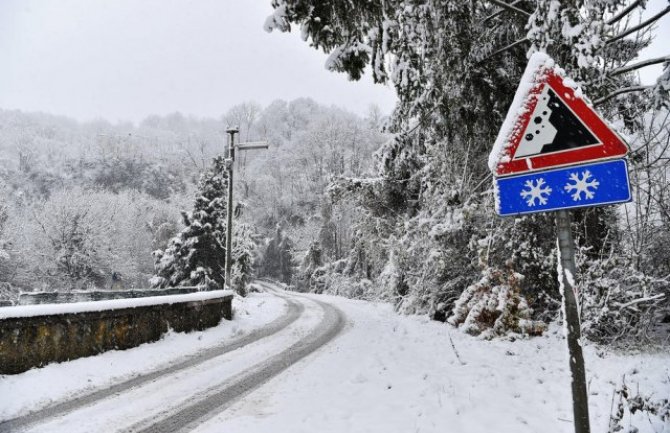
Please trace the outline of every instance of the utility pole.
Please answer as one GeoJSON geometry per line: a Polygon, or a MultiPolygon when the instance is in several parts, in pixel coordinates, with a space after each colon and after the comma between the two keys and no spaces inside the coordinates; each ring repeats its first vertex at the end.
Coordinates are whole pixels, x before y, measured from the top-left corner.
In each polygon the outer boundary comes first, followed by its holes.
{"type": "Polygon", "coordinates": [[[268,149],[269,146],[267,142],[259,142],[241,143],[235,146],[235,134],[239,133],[239,127],[235,126],[226,129],[226,133],[229,134],[228,145],[228,157],[226,160],[226,165],[228,176],[228,190],[227,213],[226,257],[225,260],[225,283],[231,289],[232,254],[233,220],[233,214],[234,210],[233,201],[233,170],[236,150],[268,149]]]}
{"type": "Polygon", "coordinates": [[[230,283],[232,264],[232,234],[233,206],[233,171],[235,152],[235,143],[234,145],[235,134],[240,132],[238,127],[230,127],[225,131],[229,134],[228,147],[228,158],[226,163],[228,174],[228,190],[227,213],[227,225],[226,248],[225,273],[225,283],[230,289],[231,287],[230,283]]]}

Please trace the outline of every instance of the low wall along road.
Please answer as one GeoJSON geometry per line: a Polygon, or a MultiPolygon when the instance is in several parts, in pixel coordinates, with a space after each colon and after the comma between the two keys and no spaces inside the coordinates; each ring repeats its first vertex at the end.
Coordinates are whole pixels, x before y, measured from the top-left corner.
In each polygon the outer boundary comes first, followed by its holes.
{"type": "Polygon", "coordinates": [[[156,341],[169,329],[179,332],[205,329],[216,325],[224,318],[228,320],[232,319],[232,292],[220,290],[177,295],[62,304],[29,305],[0,308],[0,374],[15,374],[53,362],[60,362],[100,353],[108,350],[132,348],[146,342],[156,341]]]}

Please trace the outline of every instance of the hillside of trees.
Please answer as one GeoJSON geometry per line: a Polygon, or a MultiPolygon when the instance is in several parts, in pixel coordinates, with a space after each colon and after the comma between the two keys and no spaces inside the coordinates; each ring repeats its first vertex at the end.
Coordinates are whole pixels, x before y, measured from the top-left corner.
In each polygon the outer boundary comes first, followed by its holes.
{"type": "MultiPolygon", "coordinates": [[[[270,149],[240,154],[236,164],[236,229],[234,286],[244,285],[254,272],[289,281],[302,249],[316,239],[323,224],[324,188],[334,175],[360,176],[370,169],[371,154],[385,139],[380,130],[383,120],[378,108],[372,107],[366,119],[335,107],[325,107],[307,98],[288,102],[278,100],[264,108],[249,102],[232,107],[221,119],[198,119],[176,114],[149,117],[138,124],[99,121],[83,123],[52,115],[0,110],[0,297],[14,299],[19,291],[136,288],[170,285],[224,283],[210,268],[207,275],[178,277],[168,271],[167,255],[177,255],[179,239],[199,239],[196,227],[206,206],[201,204],[213,182],[222,182],[210,198],[225,190],[225,179],[216,181],[224,166],[212,159],[225,154],[225,126],[239,124],[242,140],[268,140],[270,149]],[[285,251],[283,256],[272,257],[273,244],[278,235],[285,251]],[[269,245],[271,254],[264,258],[269,245]]],[[[353,211],[345,207],[327,222],[337,239],[332,245],[341,256],[352,236],[350,225],[353,211]]],[[[213,263],[223,262],[224,250],[218,251],[213,263]]],[[[227,203],[223,202],[215,219],[225,214],[227,203]]],[[[183,261],[175,265],[185,272],[189,267],[183,261]]],[[[226,232],[224,222],[215,233],[226,232]]]]}

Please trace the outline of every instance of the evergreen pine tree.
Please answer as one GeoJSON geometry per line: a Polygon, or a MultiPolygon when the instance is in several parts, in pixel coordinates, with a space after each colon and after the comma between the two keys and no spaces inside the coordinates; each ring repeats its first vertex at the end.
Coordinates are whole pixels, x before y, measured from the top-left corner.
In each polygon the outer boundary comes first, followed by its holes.
{"type": "Polygon", "coordinates": [[[227,179],[224,157],[216,157],[211,167],[200,179],[192,213],[182,213],[184,227],[169,243],[167,248],[163,251],[158,250],[154,252],[155,260],[155,274],[151,281],[152,287],[159,288],[181,286],[200,286],[209,289],[223,288],[225,280],[226,203],[227,179]]]}
{"type": "Polygon", "coordinates": [[[233,263],[231,279],[231,285],[234,290],[242,296],[246,296],[247,292],[247,287],[253,273],[253,268],[255,245],[252,234],[251,228],[245,224],[240,224],[235,230],[233,241],[233,263]]]}

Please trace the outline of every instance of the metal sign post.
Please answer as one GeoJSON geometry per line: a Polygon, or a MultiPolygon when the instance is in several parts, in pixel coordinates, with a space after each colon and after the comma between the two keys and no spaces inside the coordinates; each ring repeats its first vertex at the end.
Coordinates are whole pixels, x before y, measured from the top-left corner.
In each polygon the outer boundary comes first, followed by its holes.
{"type": "Polygon", "coordinates": [[[575,429],[575,433],[589,433],[590,429],[589,423],[588,400],[584,358],[582,353],[579,309],[574,286],[574,278],[576,271],[574,242],[571,230],[571,215],[569,210],[560,210],[556,212],[557,239],[559,255],[559,283],[562,289],[563,306],[569,357],[569,363],[572,380],[573,412],[575,429]]]}
{"type": "Polygon", "coordinates": [[[241,150],[269,149],[268,142],[259,142],[241,143],[235,146],[235,134],[239,133],[239,127],[234,127],[230,127],[225,131],[229,134],[228,147],[228,157],[226,161],[226,165],[228,177],[228,191],[227,214],[226,254],[225,263],[225,283],[231,289],[232,254],[233,220],[234,205],[233,207],[233,169],[236,149],[241,150]]]}

